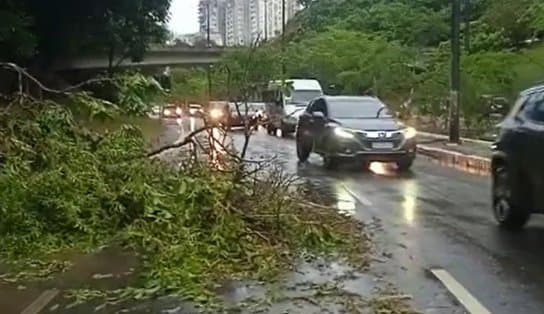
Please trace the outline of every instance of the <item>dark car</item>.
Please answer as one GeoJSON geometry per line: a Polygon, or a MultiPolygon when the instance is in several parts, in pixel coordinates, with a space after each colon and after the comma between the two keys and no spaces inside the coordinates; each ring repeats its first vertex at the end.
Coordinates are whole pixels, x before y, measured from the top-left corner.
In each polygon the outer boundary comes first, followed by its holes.
{"type": "Polygon", "coordinates": [[[494,216],[500,225],[509,229],[518,229],[523,227],[528,221],[532,213],[544,213],[544,161],[544,84],[521,92],[515,104],[506,117],[499,125],[499,134],[492,146],[492,197],[494,216]]]}
{"type": "Polygon", "coordinates": [[[410,168],[416,155],[416,130],[406,126],[396,120],[385,105],[378,98],[361,96],[324,96],[311,101],[299,120],[296,133],[297,153],[299,159],[302,163],[307,160],[312,151],[323,156],[326,168],[334,168],[341,160],[350,159],[359,159],[367,165],[372,161],[391,162],[397,163],[399,171],[404,171],[410,168]]]}

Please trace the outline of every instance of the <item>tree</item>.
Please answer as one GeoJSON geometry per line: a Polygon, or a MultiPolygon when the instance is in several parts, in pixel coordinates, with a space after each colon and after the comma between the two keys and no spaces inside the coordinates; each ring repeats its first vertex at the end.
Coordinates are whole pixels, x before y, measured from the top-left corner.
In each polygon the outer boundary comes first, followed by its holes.
{"type": "Polygon", "coordinates": [[[414,63],[414,56],[411,49],[395,43],[387,42],[384,38],[363,34],[359,32],[331,28],[328,31],[316,34],[288,47],[286,58],[287,66],[289,76],[310,77],[320,80],[324,86],[334,85],[344,93],[355,94],[374,94],[390,99],[397,99],[396,94],[400,94],[410,88],[413,80],[413,74],[409,65],[414,63]]]}
{"type": "Polygon", "coordinates": [[[24,59],[34,55],[36,46],[36,39],[30,28],[33,20],[24,11],[20,3],[16,1],[6,0],[7,2],[4,9],[0,8],[0,60],[19,62],[24,59]]]}
{"type": "Polygon", "coordinates": [[[359,11],[358,14],[351,14],[341,25],[345,25],[344,28],[352,30],[358,30],[369,33],[376,33],[388,40],[393,41],[397,40],[405,44],[419,46],[431,46],[436,45],[442,41],[447,40],[449,36],[449,26],[444,15],[441,13],[425,7],[415,7],[412,5],[397,2],[391,3],[383,3],[377,4],[359,11]]]}
{"type": "Polygon", "coordinates": [[[488,24],[494,32],[499,31],[503,31],[511,47],[519,47],[524,41],[533,37],[533,30],[531,26],[531,20],[526,12],[528,8],[532,8],[533,0],[519,0],[515,1],[505,0],[495,0],[490,2],[490,5],[482,18],[484,23],[488,24]]]}
{"type": "Polygon", "coordinates": [[[121,57],[130,57],[137,60],[151,43],[163,41],[166,31],[170,0],[118,0],[114,1],[104,0],[87,1],[55,0],[46,1],[38,0],[7,0],[6,6],[0,7],[0,16],[7,17],[0,20],[0,39],[9,39],[0,41],[2,47],[7,46],[1,53],[3,57],[22,62],[26,64],[32,62],[44,66],[49,66],[57,60],[86,52],[98,53],[102,52],[121,57]],[[15,54],[6,55],[6,51],[13,51],[15,54]]]}
{"type": "Polygon", "coordinates": [[[526,12],[527,19],[529,20],[529,24],[537,36],[544,36],[544,4],[540,1],[534,0],[533,5],[528,8],[526,12]]]}

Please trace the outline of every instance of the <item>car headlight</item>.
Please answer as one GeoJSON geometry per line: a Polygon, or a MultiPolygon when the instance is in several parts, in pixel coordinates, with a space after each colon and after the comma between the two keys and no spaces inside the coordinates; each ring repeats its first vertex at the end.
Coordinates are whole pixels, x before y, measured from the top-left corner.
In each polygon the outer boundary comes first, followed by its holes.
{"type": "Polygon", "coordinates": [[[178,107],[177,109],[176,107],[176,114],[178,115],[182,115],[182,109],[178,107]]]}
{"type": "Polygon", "coordinates": [[[417,134],[417,132],[415,128],[409,127],[405,129],[404,128],[403,133],[405,138],[408,139],[415,137],[417,134]]]}
{"type": "Polygon", "coordinates": [[[223,115],[223,111],[221,109],[215,108],[210,110],[210,117],[213,119],[218,119],[222,117],[223,115]]]}
{"type": "Polygon", "coordinates": [[[339,127],[335,127],[337,128],[334,128],[334,134],[339,137],[347,139],[351,139],[354,138],[354,134],[343,129],[339,127]]]}
{"type": "Polygon", "coordinates": [[[171,111],[168,109],[164,109],[163,113],[165,113],[163,114],[167,116],[171,115],[171,111]]]}

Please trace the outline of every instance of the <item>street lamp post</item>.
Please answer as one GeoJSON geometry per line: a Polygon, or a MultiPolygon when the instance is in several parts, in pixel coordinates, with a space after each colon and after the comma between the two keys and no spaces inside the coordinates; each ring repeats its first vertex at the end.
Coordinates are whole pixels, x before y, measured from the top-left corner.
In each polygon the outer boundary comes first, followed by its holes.
{"type": "Polygon", "coordinates": [[[264,0],[264,29],[265,37],[264,35],[265,41],[268,41],[268,0],[264,0]]]}
{"type": "Polygon", "coordinates": [[[208,49],[210,46],[210,40],[211,42],[210,33],[210,18],[211,20],[210,13],[210,0],[208,0],[207,3],[206,15],[207,15],[207,45],[208,49]]]}
{"type": "Polygon", "coordinates": [[[465,27],[464,32],[465,46],[465,50],[468,54],[470,51],[470,45],[471,25],[470,26],[471,18],[471,0],[464,0],[464,13],[465,27]]]}
{"type": "MultiPolygon", "coordinates": [[[[211,18],[210,9],[210,1],[212,0],[207,0],[207,48],[210,49],[211,47],[211,37],[210,22],[211,18]]],[[[208,64],[207,71],[208,95],[208,101],[211,100],[211,92],[212,88],[211,75],[211,66],[212,65],[208,64]]]]}
{"type": "Polygon", "coordinates": [[[449,115],[449,141],[453,143],[459,143],[460,139],[460,118],[459,120],[460,106],[460,31],[461,18],[460,9],[460,0],[452,0],[452,23],[451,28],[452,32],[451,37],[451,79],[449,115]]]}
{"type": "Polygon", "coordinates": [[[285,76],[286,71],[285,64],[285,38],[286,18],[286,0],[282,0],[282,36],[281,40],[282,56],[282,77],[285,76]]]}

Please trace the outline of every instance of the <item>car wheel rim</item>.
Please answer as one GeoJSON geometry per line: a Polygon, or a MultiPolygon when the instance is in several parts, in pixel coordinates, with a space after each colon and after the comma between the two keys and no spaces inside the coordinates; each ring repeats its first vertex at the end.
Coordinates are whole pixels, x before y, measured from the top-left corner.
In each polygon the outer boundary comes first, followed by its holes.
{"type": "Polygon", "coordinates": [[[498,169],[495,175],[494,194],[494,210],[496,218],[500,221],[504,221],[508,215],[511,209],[510,201],[511,193],[508,183],[508,175],[505,169],[501,168],[503,169],[498,169]]]}

